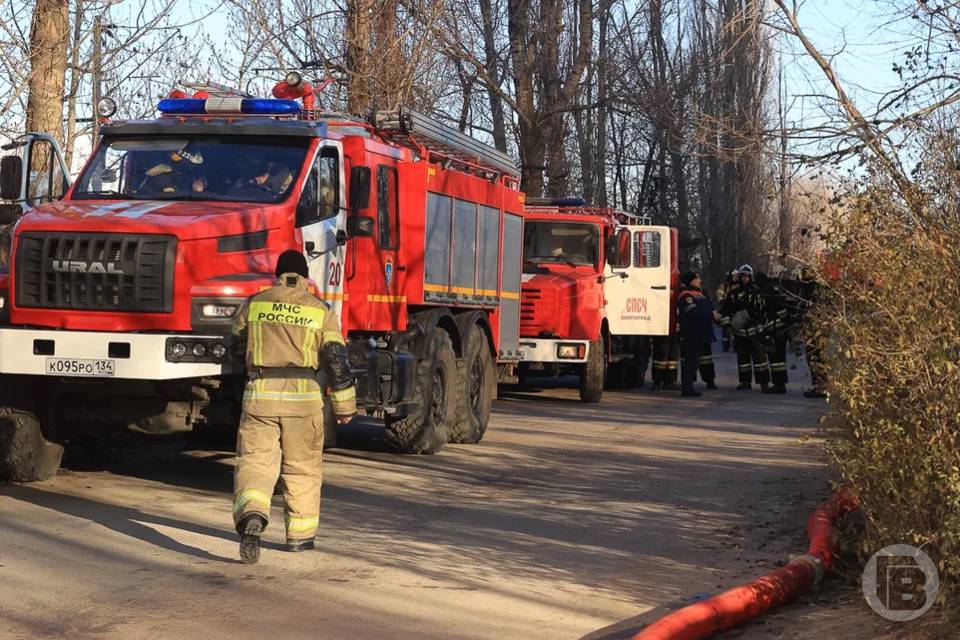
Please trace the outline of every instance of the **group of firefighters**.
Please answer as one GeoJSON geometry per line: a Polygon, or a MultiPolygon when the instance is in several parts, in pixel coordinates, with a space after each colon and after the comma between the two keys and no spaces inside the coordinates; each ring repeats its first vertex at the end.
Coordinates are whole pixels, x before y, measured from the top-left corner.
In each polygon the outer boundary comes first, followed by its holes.
{"type": "MultiPolygon", "coordinates": [[[[723,351],[730,351],[731,345],[737,356],[739,391],[751,390],[754,381],[765,394],[785,394],[788,380],[787,352],[790,341],[800,339],[798,328],[815,300],[817,284],[811,271],[803,270],[796,279],[768,277],[745,264],[729,274],[716,293],[716,304],[703,289],[700,274],[690,271],[683,274],[677,301],[679,335],[654,338],[652,345],[652,389],[675,389],[679,368],[682,396],[694,397],[703,395],[694,388],[698,372],[707,389],[716,389],[712,345],[715,340],[714,324],[721,326],[723,351]]],[[[806,357],[811,373],[812,387],[803,394],[809,398],[824,398],[824,378],[817,346],[813,340],[805,339],[806,357]]]]}

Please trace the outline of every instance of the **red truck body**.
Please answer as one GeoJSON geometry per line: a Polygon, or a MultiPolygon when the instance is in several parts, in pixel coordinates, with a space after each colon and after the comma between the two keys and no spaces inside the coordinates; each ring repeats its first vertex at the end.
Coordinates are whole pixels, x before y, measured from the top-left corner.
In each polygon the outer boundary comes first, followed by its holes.
{"type": "Polygon", "coordinates": [[[95,397],[89,410],[150,432],[184,431],[225,416],[228,423],[236,418],[243,366],[230,355],[230,328],[244,298],[272,285],[277,255],[290,248],[305,252],[317,294],[339,311],[362,408],[386,416],[389,440],[401,451],[433,452],[450,440],[475,443],[483,435],[496,382],[495,364],[509,365],[519,358],[520,260],[523,198],[515,168],[506,156],[416,113],[379,114],[369,120],[290,108],[290,101],[250,101],[300,112],[298,116],[240,112],[240,96],[185,100],[179,97],[161,102],[159,120],[107,123],[86,168],[60,201],[31,196],[34,181],[49,182],[40,192],[54,193],[56,164],[37,172],[30,159],[41,138],[23,138],[20,163],[5,160],[5,184],[22,183],[21,196],[14,206],[27,210],[16,226],[8,275],[0,273],[0,371],[6,381],[41,389],[53,399],[73,395],[74,406],[95,397]],[[169,192],[147,192],[143,186],[182,170],[188,182],[203,178],[204,191],[174,185],[169,192]],[[465,381],[456,358],[480,373],[465,381]],[[268,181],[257,184],[260,167],[268,181]]]}

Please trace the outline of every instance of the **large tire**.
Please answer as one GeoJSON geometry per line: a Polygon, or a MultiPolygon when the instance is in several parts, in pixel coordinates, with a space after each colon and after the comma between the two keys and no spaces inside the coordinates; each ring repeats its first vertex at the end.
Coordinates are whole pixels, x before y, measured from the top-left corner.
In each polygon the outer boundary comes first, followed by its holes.
{"type": "Polygon", "coordinates": [[[21,482],[43,481],[55,475],[60,465],[63,453],[63,446],[48,441],[43,437],[39,421],[32,413],[14,408],[0,407],[0,479],[21,482]]]}
{"type": "Polygon", "coordinates": [[[441,450],[448,441],[455,421],[458,396],[458,378],[456,358],[450,338],[442,329],[435,327],[427,337],[426,356],[417,364],[414,398],[415,405],[408,415],[398,418],[386,417],[386,442],[395,450],[405,453],[433,454],[441,450]]]}
{"type": "Polygon", "coordinates": [[[598,339],[590,343],[588,358],[583,367],[580,378],[580,398],[583,402],[594,403],[601,401],[605,382],[607,365],[605,342],[602,336],[598,339]]]}
{"type": "Polygon", "coordinates": [[[459,384],[460,392],[457,420],[451,433],[450,442],[472,444],[479,442],[484,436],[489,420],[496,384],[496,374],[486,334],[478,324],[473,324],[467,331],[463,341],[464,347],[463,367],[459,370],[463,378],[459,384]]]}

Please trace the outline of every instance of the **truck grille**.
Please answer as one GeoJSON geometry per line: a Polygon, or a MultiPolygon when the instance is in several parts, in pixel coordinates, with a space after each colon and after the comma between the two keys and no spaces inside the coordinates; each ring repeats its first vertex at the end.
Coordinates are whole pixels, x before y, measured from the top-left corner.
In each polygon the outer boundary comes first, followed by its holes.
{"type": "Polygon", "coordinates": [[[536,335],[539,330],[540,326],[539,316],[537,308],[542,298],[540,289],[523,287],[521,298],[520,323],[521,327],[521,336],[527,336],[536,335]]]}
{"type": "Polygon", "coordinates": [[[20,307],[101,311],[154,312],[172,312],[176,240],[173,236],[112,234],[25,232],[19,236],[16,260],[16,304],[20,307]]]}

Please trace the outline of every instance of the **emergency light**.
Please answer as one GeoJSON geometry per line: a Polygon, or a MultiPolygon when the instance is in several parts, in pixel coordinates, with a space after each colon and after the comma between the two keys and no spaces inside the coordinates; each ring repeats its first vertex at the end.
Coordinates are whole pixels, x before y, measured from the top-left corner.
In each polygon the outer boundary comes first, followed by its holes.
{"type": "Polygon", "coordinates": [[[254,115],[277,116],[294,116],[300,113],[300,106],[295,100],[232,97],[212,97],[204,99],[190,98],[170,98],[162,99],[158,105],[158,111],[167,115],[254,115]]]}

